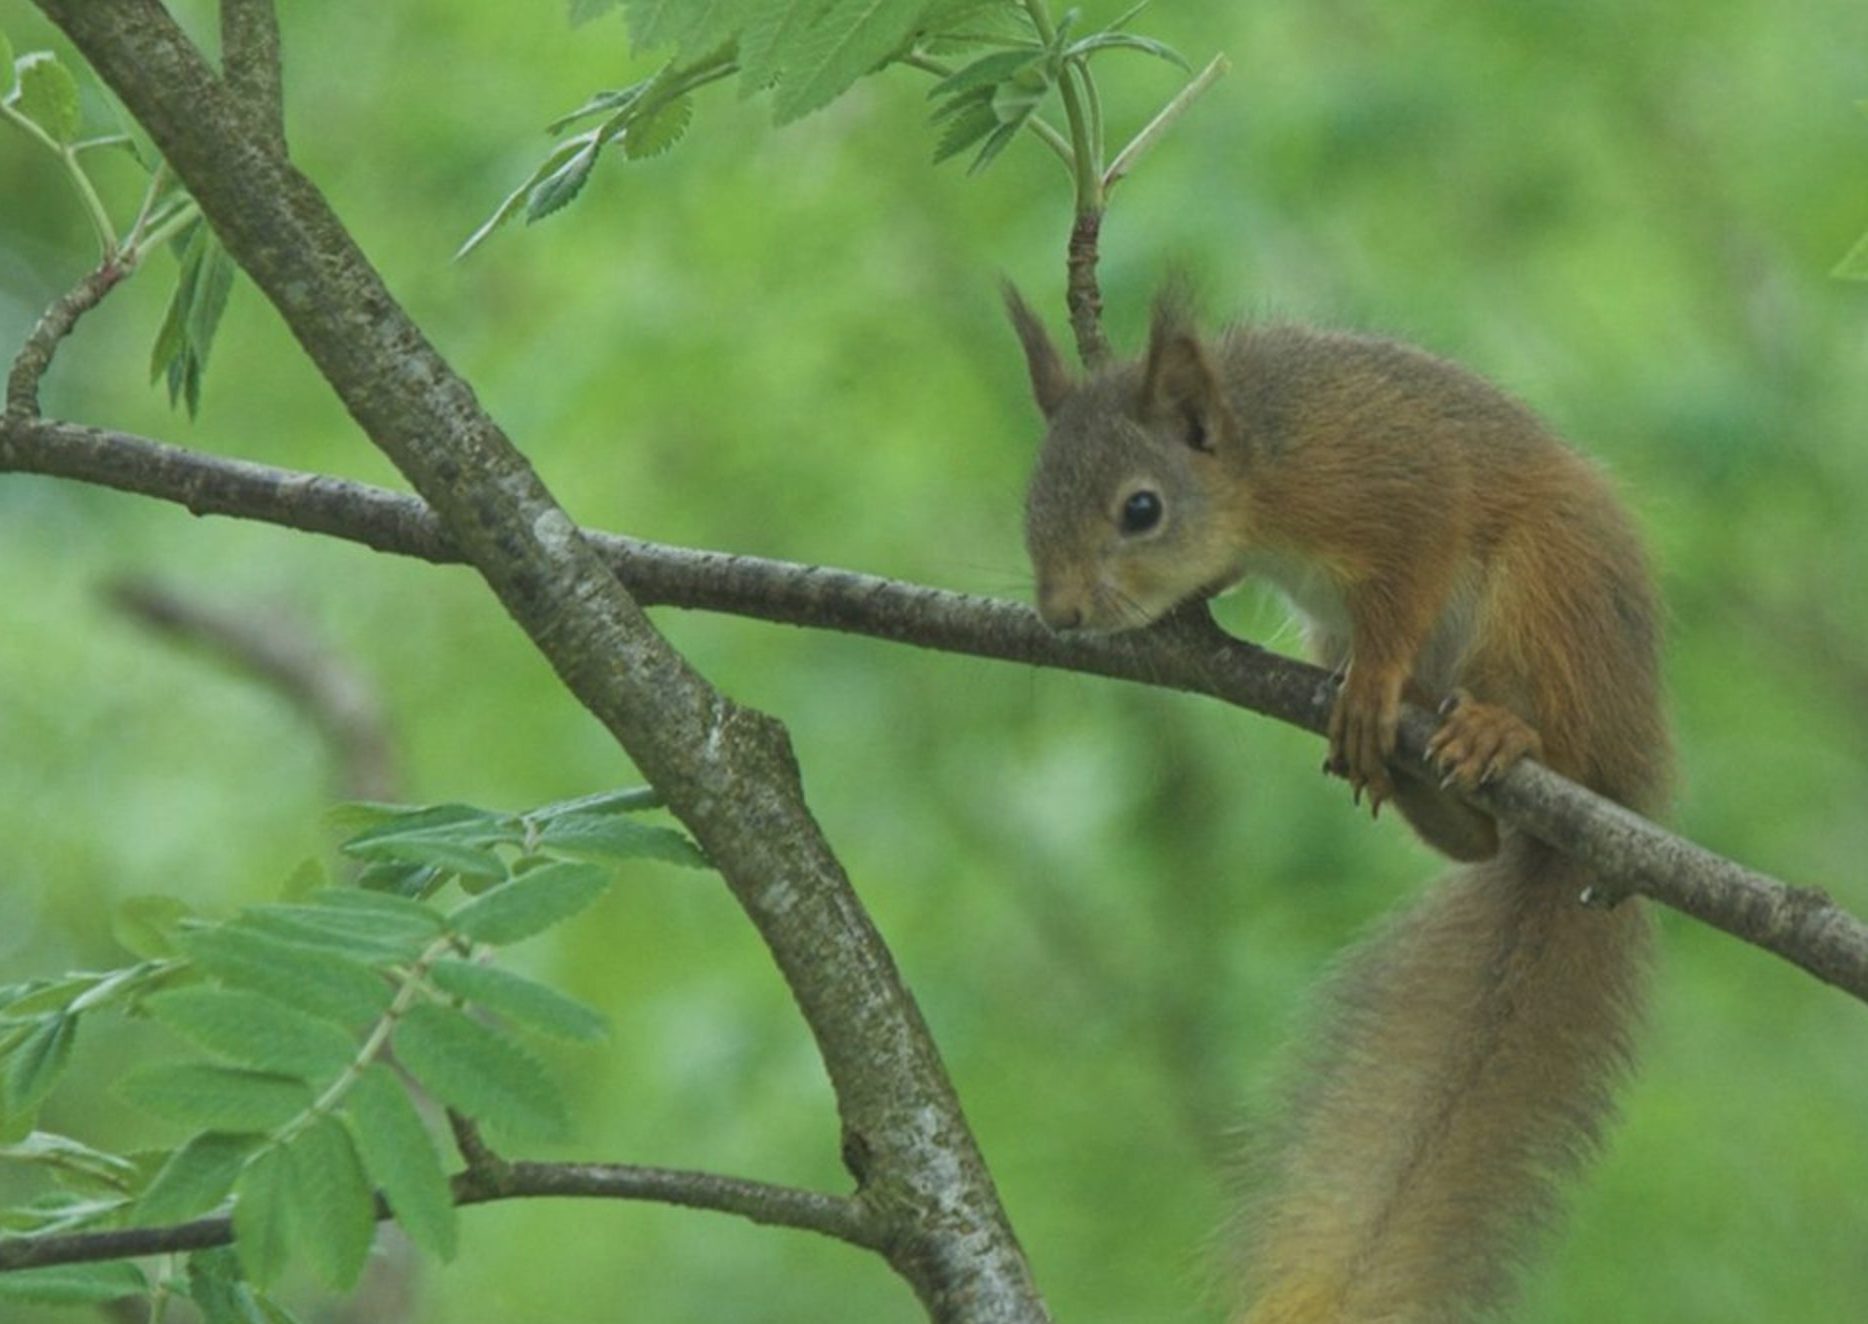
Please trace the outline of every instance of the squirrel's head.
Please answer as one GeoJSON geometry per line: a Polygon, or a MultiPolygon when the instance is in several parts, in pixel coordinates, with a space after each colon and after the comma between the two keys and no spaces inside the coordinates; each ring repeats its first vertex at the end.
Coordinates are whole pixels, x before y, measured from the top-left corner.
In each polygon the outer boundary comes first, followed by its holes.
{"type": "Polygon", "coordinates": [[[1100,367],[1083,379],[1072,379],[1039,319],[1009,286],[1006,302],[1026,355],[1034,396],[1049,425],[1026,498],[1026,540],[1036,576],[1037,610],[1052,629],[1115,631],[1145,626],[1189,599],[1210,595],[1236,582],[1242,574],[1236,505],[1222,497],[1239,479],[1243,443],[1218,371],[1176,296],[1157,300],[1147,353],[1138,360],[1100,367]]]}

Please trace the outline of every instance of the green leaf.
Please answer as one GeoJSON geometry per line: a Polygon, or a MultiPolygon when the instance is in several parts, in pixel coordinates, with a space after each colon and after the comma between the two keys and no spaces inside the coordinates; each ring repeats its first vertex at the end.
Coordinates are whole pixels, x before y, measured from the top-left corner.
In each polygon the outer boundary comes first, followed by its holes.
{"type": "Polygon", "coordinates": [[[183,948],[203,969],[225,983],[271,997],[277,1001],[348,1026],[374,1020],[388,1008],[393,992],[383,977],[365,965],[341,954],[308,949],[236,921],[216,927],[189,932],[181,940],[183,948]]]}
{"type": "Polygon", "coordinates": [[[291,1224],[290,1190],[292,1181],[291,1163],[282,1147],[273,1146],[262,1149],[248,1160],[238,1174],[234,1187],[235,1203],[232,1220],[237,1254],[248,1278],[262,1288],[278,1279],[288,1260],[295,1234],[291,1224]]]}
{"type": "Polygon", "coordinates": [[[593,131],[576,151],[530,189],[526,199],[525,218],[528,224],[538,221],[568,205],[582,189],[597,159],[601,144],[593,131]]]}
{"type": "Polygon", "coordinates": [[[607,1034],[607,1021],[598,1011],[549,987],[512,972],[467,961],[446,958],[429,969],[429,978],[437,987],[527,1027],[564,1039],[587,1041],[603,1039],[607,1034]]]}
{"type": "Polygon", "coordinates": [[[622,144],[627,159],[645,159],[659,155],[671,149],[687,131],[693,117],[693,99],[688,96],[681,96],[644,115],[633,118],[626,128],[622,144]]]}
{"type": "Polygon", "coordinates": [[[17,1231],[34,1236],[47,1236],[86,1229],[105,1221],[117,1219],[129,1202],[126,1197],[115,1194],[99,1197],[85,1196],[69,1190],[58,1190],[45,1193],[25,1205],[0,1210],[0,1229],[17,1231]]]}
{"type": "Polygon", "coordinates": [[[327,1021],[300,1012],[257,994],[229,989],[194,987],[166,992],[149,999],[145,1005],[158,1020],[204,1048],[245,1067],[310,1080],[327,1080],[347,1068],[359,1049],[351,1036],[327,1021]]]}
{"type": "Polygon", "coordinates": [[[659,808],[663,802],[661,796],[652,787],[641,786],[608,790],[548,804],[526,814],[525,819],[534,824],[543,824],[568,814],[605,814],[638,811],[659,808]]]}
{"type": "Polygon", "coordinates": [[[14,108],[35,123],[57,142],[67,144],[77,139],[80,123],[79,94],[75,78],[52,52],[40,51],[21,56],[15,66],[19,89],[14,108]]]}
{"type": "Polygon", "coordinates": [[[354,1285],[368,1257],[377,1222],[374,1195],[348,1129],[335,1117],[323,1116],[303,1130],[284,1146],[289,1162],[290,1217],[316,1271],[331,1288],[344,1292],[354,1285]]]}
{"type": "Polygon", "coordinates": [[[414,1242],[442,1261],[453,1259],[457,1243],[457,1222],[451,1189],[430,1134],[395,1075],[382,1064],[373,1064],[361,1075],[344,1099],[366,1172],[383,1193],[395,1215],[414,1242]]]}
{"type": "Polygon", "coordinates": [[[1014,49],[992,52],[965,66],[938,82],[927,95],[932,100],[992,86],[1024,71],[1046,57],[1042,49],[1014,49]]]}
{"type": "Polygon", "coordinates": [[[43,1013],[68,1008],[76,999],[101,983],[113,972],[79,972],[52,979],[35,980],[13,987],[12,994],[0,1009],[0,1014],[11,1020],[36,1017],[43,1013]]]}
{"type": "Polygon", "coordinates": [[[441,931],[441,917],[420,903],[406,898],[355,889],[335,889],[313,895],[302,903],[252,906],[241,915],[240,924],[295,943],[344,955],[367,964],[376,965],[415,958],[441,931]]]}
{"type": "Polygon", "coordinates": [[[1864,234],[1838,264],[1833,270],[1832,275],[1838,278],[1856,280],[1868,280],[1868,234],[1864,234]]]}
{"type": "Polygon", "coordinates": [[[949,105],[966,104],[965,111],[951,118],[937,143],[933,160],[936,165],[967,150],[1000,127],[1000,122],[990,103],[989,96],[982,95],[968,103],[950,102],[949,105]]]}
{"type": "Polygon", "coordinates": [[[734,38],[747,14],[748,0],[627,0],[626,8],[631,44],[638,51],[672,47],[685,56],[698,56],[721,47],[734,38]]]}
{"type": "MultiPolygon", "coordinates": [[[[504,868],[486,848],[498,844],[519,844],[524,836],[515,819],[465,805],[452,804],[396,813],[355,833],[343,845],[344,853],[363,858],[386,858],[426,864],[435,864],[485,876],[503,876],[504,868]]],[[[369,808],[380,813],[394,808],[387,806],[352,806],[351,815],[353,821],[369,808]]]]}
{"type": "Polygon", "coordinates": [[[518,1139],[550,1139],[566,1130],[567,1121],[561,1101],[536,1060],[513,1042],[455,1009],[423,1003],[411,1009],[398,1026],[393,1040],[400,1061],[422,1084],[445,1103],[518,1139]]]}
{"type": "Polygon", "coordinates": [[[34,1028],[10,1055],[1,1099],[6,1113],[15,1116],[28,1113],[44,1098],[68,1063],[77,1027],[77,1016],[66,1013],[54,1013],[40,1019],[34,1028]]]}
{"type": "Polygon", "coordinates": [[[191,418],[198,412],[200,380],[229,294],[235,267],[208,225],[198,221],[177,237],[182,246],[177,282],[151,354],[151,379],[167,378],[171,406],[184,400],[191,418]]]}
{"type": "Polygon", "coordinates": [[[135,1203],[132,1221],[138,1226],[157,1226],[184,1221],[215,1209],[232,1192],[249,1157],[267,1141],[263,1135],[211,1132],[195,1136],[174,1152],[135,1203]]]}
{"type": "Polygon", "coordinates": [[[122,1260],[91,1264],[73,1264],[0,1273],[0,1299],[17,1300],[56,1306],[99,1304],[148,1293],[149,1285],[142,1271],[134,1264],[122,1260]]]}
{"type": "Polygon", "coordinates": [[[136,1165],[123,1157],[93,1148],[75,1139],[43,1131],[34,1131],[21,1140],[0,1148],[0,1161],[11,1161],[47,1168],[69,1183],[93,1191],[126,1192],[139,1174],[136,1165]]]}
{"type": "Polygon", "coordinates": [[[650,78],[621,89],[604,90],[593,94],[577,108],[554,120],[547,126],[547,131],[555,135],[583,120],[595,115],[608,115],[632,105],[659,78],[650,78]]]}
{"type": "Polygon", "coordinates": [[[504,946],[534,935],[585,909],[608,887],[609,871],[593,864],[558,862],[533,869],[460,905],[448,917],[448,928],[474,940],[504,946]]]}
{"type": "Polygon", "coordinates": [[[580,813],[563,815],[547,823],[539,835],[539,846],[549,853],[600,862],[648,859],[694,868],[708,868],[708,860],[684,833],[667,827],[639,823],[632,820],[606,815],[580,813]]]}
{"type": "Polygon", "coordinates": [[[230,1247],[218,1247],[188,1256],[186,1272],[188,1295],[200,1311],[204,1324],[266,1324],[266,1318],[252,1288],[241,1276],[238,1257],[230,1247]]]}
{"type": "Polygon", "coordinates": [[[777,82],[796,61],[801,36],[808,31],[812,16],[824,8],[827,0],[766,0],[752,9],[740,37],[738,51],[742,80],[742,95],[749,95],[777,82]]]}
{"type": "Polygon", "coordinates": [[[1134,34],[1115,31],[1106,31],[1083,38],[1065,49],[1065,58],[1083,58],[1100,51],[1112,49],[1131,49],[1141,51],[1191,72],[1191,67],[1180,53],[1163,42],[1134,34]]]}
{"type": "Polygon", "coordinates": [[[622,0],[570,0],[569,9],[569,19],[572,27],[578,27],[617,7],[622,0]]]}
{"type": "Polygon", "coordinates": [[[777,123],[784,124],[828,104],[869,71],[899,51],[912,35],[925,7],[921,0],[832,0],[798,43],[794,61],[786,61],[789,71],[780,82],[774,106],[777,123]]]}
{"type": "Polygon", "coordinates": [[[112,921],[112,935],[117,942],[136,956],[149,959],[160,959],[177,955],[175,937],[182,921],[191,917],[194,912],[186,902],[168,895],[143,895],[126,898],[115,909],[112,921]]]}
{"type": "Polygon", "coordinates": [[[311,1107],[312,1095],[305,1083],[290,1076],[192,1062],[151,1066],[132,1073],[117,1082],[114,1092],[128,1103],[164,1118],[186,1125],[224,1131],[272,1131],[311,1107]]]}

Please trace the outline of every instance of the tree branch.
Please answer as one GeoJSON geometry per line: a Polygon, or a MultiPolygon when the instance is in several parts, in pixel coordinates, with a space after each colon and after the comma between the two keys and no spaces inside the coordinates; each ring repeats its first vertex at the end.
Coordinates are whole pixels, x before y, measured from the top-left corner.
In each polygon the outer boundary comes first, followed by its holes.
{"type": "Polygon", "coordinates": [[[125,578],[106,587],[109,601],[133,619],[156,632],[203,644],[270,687],[315,725],[335,757],[340,794],[348,800],[387,800],[396,798],[393,745],[381,704],[367,680],[346,662],[282,619],[258,616],[252,611],[193,600],[146,578],[125,578]]]}
{"type": "Polygon", "coordinates": [[[31,417],[39,413],[38,388],[62,341],[70,334],[81,317],[96,306],[129,274],[130,268],[110,257],[47,308],[33,328],[13,362],[7,381],[5,411],[7,417],[31,417]]]}
{"type": "MultiPolygon", "coordinates": [[[[814,1232],[864,1248],[883,1249],[889,1231],[859,1199],[701,1172],[615,1164],[517,1162],[459,1173],[453,1180],[455,1204],[462,1207],[521,1198],[574,1197],[652,1202],[732,1214],[760,1224],[814,1232]]],[[[164,1253],[195,1251],[230,1243],[234,1239],[230,1217],[216,1216],[173,1225],[39,1236],[0,1236],[0,1272],[164,1253]]],[[[388,1207],[378,1199],[377,1220],[389,1218],[388,1207]]]]}
{"type": "Polygon", "coordinates": [[[254,128],[279,145],[284,143],[284,118],[281,51],[278,21],[273,0],[220,0],[220,24],[222,76],[233,99],[248,113],[254,128]]]}
{"type": "MultiPolygon", "coordinates": [[[[1204,694],[1321,734],[1334,693],[1328,673],[1227,637],[1200,612],[1139,633],[1096,637],[1053,635],[1023,606],[840,570],[681,548],[589,531],[585,535],[642,604],[719,611],[792,625],[831,629],[951,652],[1085,672],[1204,694]]],[[[1526,763],[1471,798],[1498,817],[1584,859],[1610,885],[1638,892],[1754,943],[1868,1002],[1868,928],[1814,889],[1795,888],[1724,859],[1537,765],[1526,763]]],[[[195,513],[258,519],[440,564],[462,559],[432,513],[418,498],[363,484],[199,454],[140,437],[51,421],[15,419],[0,425],[0,468],[78,479],[181,504],[195,513]]],[[[1410,708],[1401,733],[1402,758],[1424,769],[1421,754],[1436,720],[1410,708]]]]}
{"type": "Polygon", "coordinates": [[[290,163],[277,139],[260,129],[157,0],[35,0],[148,131],[231,255],[271,303],[359,425],[431,506],[440,525],[580,702],[602,722],[714,863],[770,950],[811,1031],[838,1101],[845,1158],[867,1197],[917,1231],[883,1248],[936,1320],[982,1324],[1034,1324],[1048,1317],[930,1035],[883,942],[803,798],[801,775],[782,725],[717,693],[661,636],[476,398],[404,312],[315,186],[290,163]]]}

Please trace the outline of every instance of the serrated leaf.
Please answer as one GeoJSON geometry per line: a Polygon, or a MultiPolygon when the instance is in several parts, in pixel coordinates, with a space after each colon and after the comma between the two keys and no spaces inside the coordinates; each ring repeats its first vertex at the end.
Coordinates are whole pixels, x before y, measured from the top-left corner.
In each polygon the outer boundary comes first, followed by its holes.
{"type": "Polygon", "coordinates": [[[569,0],[569,21],[574,28],[585,24],[619,6],[622,0],[569,0]]]}
{"type": "Polygon", "coordinates": [[[117,1081],[114,1092],[128,1103],[161,1117],[190,1126],[219,1131],[273,1131],[311,1106],[312,1092],[302,1080],[281,1074],[246,1070],[205,1063],[151,1065],[117,1081]]]}
{"type": "Polygon", "coordinates": [[[923,0],[833,0],[798,41],[794,58],[786,62],[786,71],[779,82],[774,108],[776,121],[782,125],[830,103],[860,78],[903,47],[913,33],[924,8],[923,0]]]}
{"type": "Polygon", "coordinates": [[[591,904],[608,887],[609,871],[588,863],[557,862],[533,869],[466,902],[449,914],[447,922],[450,930],[479,942],[504,945],[530,937],[572,916],[591,904]]]}
{"type": "Polygon", "coordinates": [[[457,1221],[451,1190],[432,1137],[394,1074],[382,1064],[373,1064],[361,1075],[345,1097],[357,1147],[369,1177],[380,1188],[399,1222],[414,1242],[442,1261],[452,1260],[457,1246],[457,1221]]]}
{"type": "Polygon", "coordinates": [[[57,142],[67,145],[76,139],[80,125],[79,90],[73,74],[48,50],[21,56],[15,66],[18,83],[18,95],[13,108],[35,123],[57,142]]]}
{"type": "Polygon", "coordinates": [[[285,1006],[259,994],[229,989],[194,987],[166,992],[151,998],[144,1004],[155,1018],[205,1049],[244,1067],[314,1081],[328,1080],[349,1066],[359,1048],[349,1035],[329,1022],[285,1006]]]}
{"type": "Polygon", "coordinates": [[[274,1146],[260,1150],[241,1167],[234,1185],[235,1203],[232,1220],[237,1254],[247,1277],[260,1287],[268,1286],[280,1276],[288,1260],[293,1242],[290,1199],[292,1175],[289,1161],[282,1147],[274,1146]]]}
{"type": "Polygon", "coordinates": [[[182,947],[204,970],[226,984],[268,996],[274,1000],[350,1027],[373,1020],[387,1009],[393,993],[384,978],[364,964],[338,954],[307,949],[236,921],[216,927],[194,931],[182,936],[182,947]]]}
{"type": "Polygon", "coordinates": [[[179,1222],[201,1215],[220,1205],[234,1189],[245,1163],[267,1140],[262,1134],[207,1133],[196,1135],[175,1151],[136,1201],[132,1213],[132,1223],[141,1226],[158,1226],[179,1222]]]}
{"type": "Polygon", "coordinates": [[[734,38],[747,14],[747,0],[627,0],[626,13],[632,47],[639,51],[671,47],[681,54],[694,56],[715,50],[734,38]]]}
{"type": "Polygon", "coordinates": [[[301,945],[334,952],[373,965],[415,958],[440,932],[440,916],[410,899],[354,889],[335,889],[295,904],[278,904],[250,907],[241,914],[240,924],[301,945]],[[325,898],[348,892],[358,898],[366,897],[417,908],[396,913],[362,908],[354,904],[333,903],[325,898]]]}
{"type": "Polygon", "coordinates": [[[526,1027],[561,1038],[583,1041],[599,1040],[607,1036],[607,1020],[594,1009],[547,986],[507,970],[450,958],[438,962],[429,969],[429,979],[439,988],[526,1027]]]}
{"type": "Polygon", "coordinates": [[[550,821],[539,834],[539,847],[549,853],[598,862],[650,859],[692,868],[709,868],[707,859],[684,833],[674,829],[607,815],[567,814],[550,821]]]}
{"type": "Polygon", "coordinates": [[[629,159],[644,159],[660,155],[674,146],[686,132],[692,120],[693,102],[690,96],[681,96],[646,115],[634,118],[629,122],[623,138],[624,154],[629,159]]]}
{"type": "Polygon", "coordinates": [[[292,1211],[289,1217],[321,1278],[332,1288],[343,1292],[354,1285],[366,1261],[375,1232],[376,1216],[374,1196],[348,1128],[334,1116],[322,1116],[285,1144],[290,1177],[289,1198],[292,1211]]]}
{"type": "Polygon", "coordinates": [[[53,1013],[40,1019],[33,1029],[9,1056],[3,1094],[5,1112],[13,1117],[29,1113],[48,1093],[68,1063],[79,1018],[67,1013],[53,1013]]]}
{"type": "Polygon", "coordinates": [[[554,135],[575,124],[594,115],[605,115],[624,109],[635,102],[657,79],[650,78],[621,89],[604,90],[593,94],[575,109],[557,118],[547,125],[547,132],[554,135]]]}
{"type": "Polygon", "coordinates": [[[112,937],[123,947],[139,957],[157,959],[176,955],[175,936],[182,921],[191,917],[194,913],[187,903],[175,897],[163,895],[144,895],[127,898],[116,907],[112,921],[112,937]]]}
{"type": "Polygon", "coordinates": [[[527,224],[531,224],[561,209],[574,199],[586,183],[600,151],[600,141],[592,135],[568,158],[529,190],[526,200],[525,217],[527,224]]]}
{"type": "Polygon", "coordinates": [[[827,4],[829,0],[767,0],[753,8],[740,35],[738,52],[742,81],[742,96],[749,95],[775,83],[796,58],[799,39],[808,29],[811,18],[827,4]]]}
{"type": "Polygon", "coordinates": [[[937,142],[933,160],[936,165],[966,150],[1000,127],[1000,122],[987,97],[982,96],[968,103],[965,110],[951,118],[937,142]]]}
{"type": "Polygon", "coordinates": [[[532,824],[543,824],[568,814],[637,812],[662,807],[662,797],[650,786],[639,786],[604,791],[551,803],[529,812],[525,817],[532,824]]]}
{"type": "Polygon", "coordinates": [[[412,835],[383,838],[362,846],[345,846],[346,852],[363,858],[387,860],[435,868],[449,873],[489,879],[503,878],[508,871],[502,860],[489,849],[478,848],[439,838],[412,835]]]}
{"type": "Polygon", "coordinates": [[[366,865],[356,874],[355,885],[364,890],[411,899],[419,899],[429,895],[453,876],[431,866],[412,865],[393,861],[377,861],[366,865]]]}
{"type": "Polygon", "coordinates": [[[61,1178],[92,1192],[105,1191],[121,1193],[130,1189],[138,1174],[136,1165],[123,1157],[96,1149],[72,1138],[45,1131],[34,1131],[20,1141],[0,1147],[0,1160],[28,1164],[49,1169],[61,1178]]]}
{"type": "Polygon", "coordinates": [[[227,299],[235,268],[209,226],[198,221],[176,237],[182,243],[177,282],[151,354],[151,378],[166,377],[171,405],[183,401],[192,417],[198,412],[200,383],[227,299]]]}
{"type": "Polygon", "coordinates": [[[0,1273],[0,1298],[57,1306],[98,1304],[147,1293],[150,1287],[142,1271],[134,1264],[121,1260],[94,1264],[72,1264],[0,1273]]]}
{"type": "Polygon", "coordinates": [[[439,1099],[469,1116],[519,1139],[550,1139],[562,1133],[568,1124],[561,1100],[533,1056],[503,1036],[458,1011],[434,1004],[421,1004],[411,1009],[395,1029],[394,1042],[399,1061],[439,1099]]]}
{"type": "Polygon", "coordinates": [[[987,136],[974,160],[969,165],[967,174],[971,175],[983,171],[1013,138],[1022,126],[1022,121],[1012,123],[1002,123],[987,136]]]}
{"type": "Polygon", "coordinates": [[[1856,280],[1868,280],[1868,234],[1864,234],[1833,270],[1832,275],[1838,278],[1856,280]]]}
{"type": "Polygon", "coordinates": [[[452,803],[430,806],[411,806],[356,802],[336,807],[326,813],[327,824],[347,834],[342,847],[347,851],[381,840],[403,837],[429,838],[476,846],[518,840],[520,835],[508,816],[465,804],[452,803]]]}
{"type": "Polygon", "coordinates": [[[928,94],[930,100],[957,95],[980,88],[991,87],[1028,69],[1045,58],[1045,52],[1037,49],[1014,49],[990,53],[956,71],[936,84],[928,94]]]}
{"type": "Polygon", "coordinates": [[[230,1247],[218,1247],[188,1256],[186,1276],[188,1295],[200,1312],[204,1324],[266,1324],[266,1318],[251,1287],[241,1276],[237,1255],[230,1247]]]}

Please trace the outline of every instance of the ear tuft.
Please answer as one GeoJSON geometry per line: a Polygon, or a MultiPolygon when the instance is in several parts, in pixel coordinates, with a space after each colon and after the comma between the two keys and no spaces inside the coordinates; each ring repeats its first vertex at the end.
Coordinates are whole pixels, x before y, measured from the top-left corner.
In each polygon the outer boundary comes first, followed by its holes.
{"type": "Polygon", "coordinates": [[[1071,379],[1041,320],[1025,302],[1015,286],[1008,281],[1001,286],[1008,313],[1024,350],[1034,396],[1041,411],[1047,418],[1054,414],[1071,389],[1071,379]]]}
{"type": "Polygon", "coordinates": [[[1139,406],[1146,416],[1179,419],[1184,425],[1187,444],[1196,450],[1211,451],[1230,423],[1230,413],[1221,384],[1194,327],[1187,290],[1178,280],[1167,286],[1157,298],[1154,307],[1139,406]]]}

